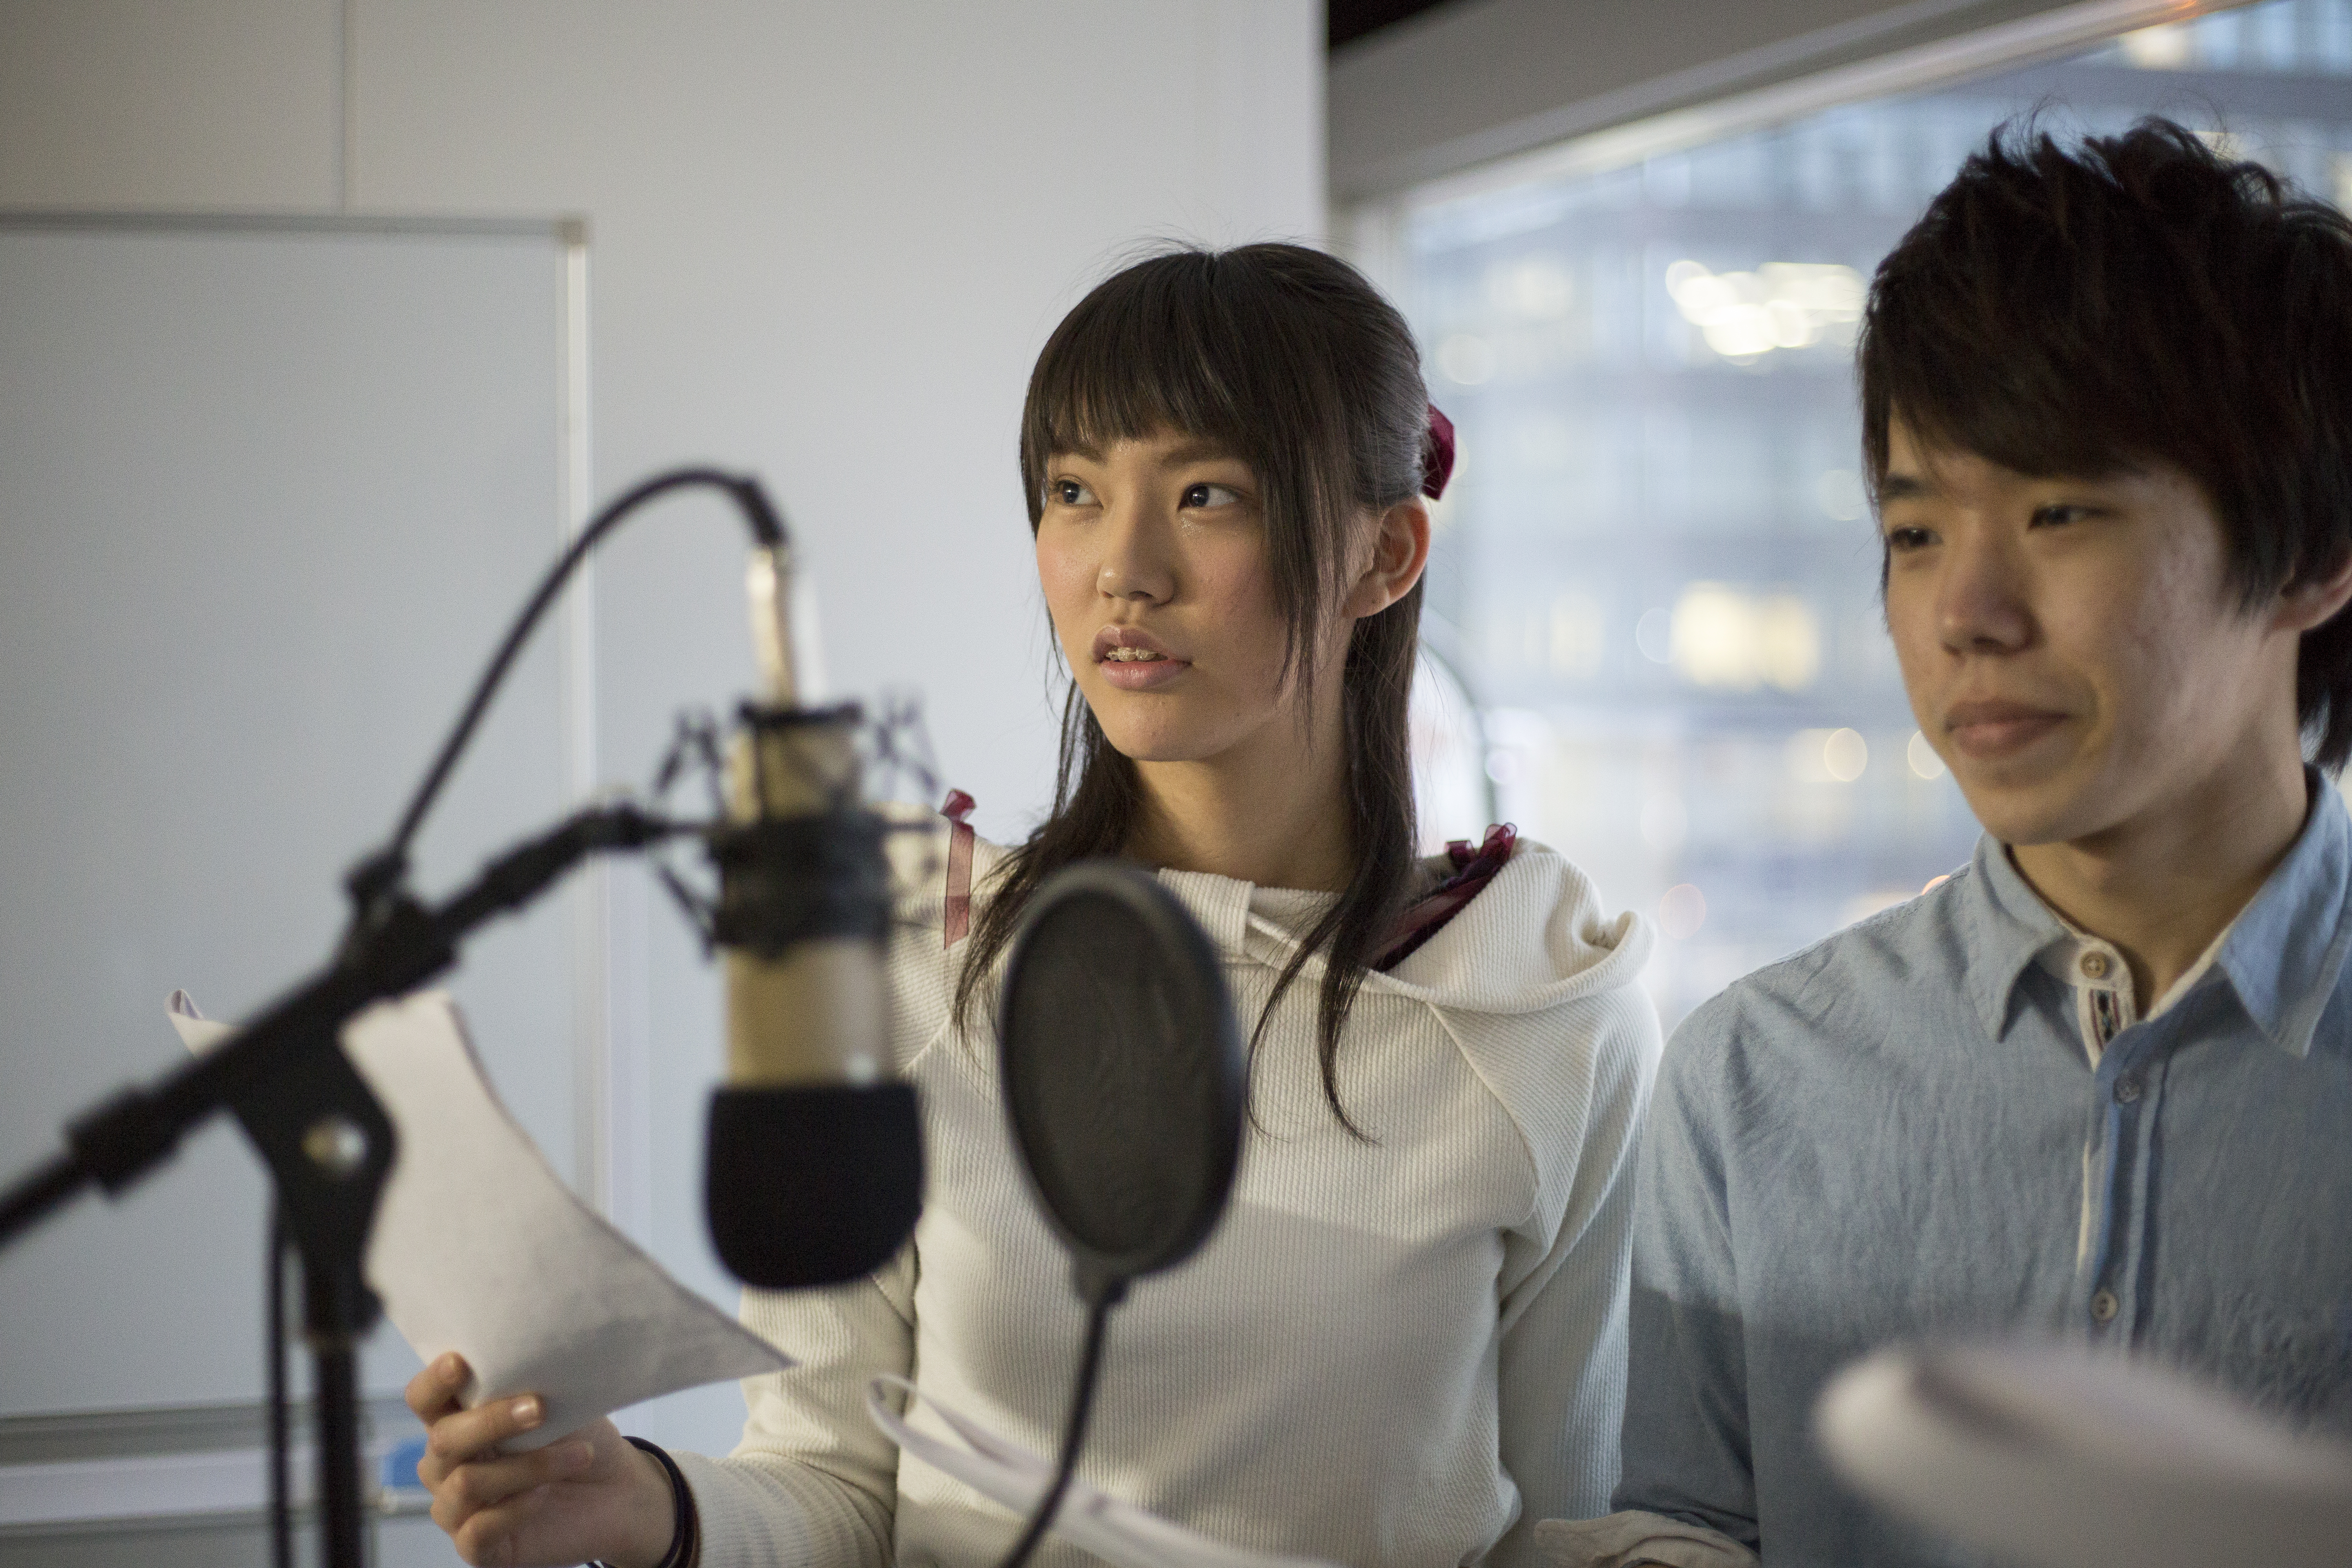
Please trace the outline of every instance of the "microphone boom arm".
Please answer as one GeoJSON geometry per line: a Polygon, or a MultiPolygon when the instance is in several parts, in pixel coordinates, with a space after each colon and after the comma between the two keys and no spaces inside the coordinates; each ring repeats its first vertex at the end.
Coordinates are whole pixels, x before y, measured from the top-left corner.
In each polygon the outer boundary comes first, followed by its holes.
{"type": "MultiPolygon", "coordinates": [[[[337,1037],[342,1024],[378,1001],[402,994],[455,964],[459,942],[487,921],[530,902],[588,855],[604,850],[637,849],[690,829],[624,803],[586,809],[489,862],[473,882],[435,909],[402,896],[323,969],[281,995],[225,1043],[145,1086],[128,1089],[68,1124],[68,1149],[0,1195],[0,1248],[89,1184],[117,1196],[173,1152],[185,1133],[224,1106],[238,1106],[337,1037]]],[[[340,1167],[348,1181],[376,1153],[388,1170],[390,1147],[354,1154],[350,1139],[327,1131],[317,1139],[313,1164],[340,1167]]]]}
{"type": "Polygon", "coordinates": [[[431,910],[402,892],[380,903],[325,968],[281,996],[226,1042],[148,1085],[125,1090],[68,1124],[66,1151],[0,1195],[0,1249],[92,1184],[116,1196],[169,1155],[187,1131],[225,1106],[234,1110],[270,1169],[286,1229],[304,1265],[307,1338],[316,1358],[320,1502],[327,1568],[362,1568],[363,1495],[359,1463],[358,1342],[381,1316],[381,1303],[364,1281],[364,1255],[377,1205],[396,1149],[396,1133],[380,1104],[338,1046],[341,1025],[376,1002],[401,994],[453,965],[462,939],[499,914],[523,907],[592,852],[643,847],[686,828],[625,803],[586,809],[492,861],[467,889],[431,910]]]}
{"type": "MultiPolygon", "coordinates": [[[[615,498],[589,520],[549,570],[508,631],[386,843],[346,876],[354,912],[333,960],[207,1054],[99,1105],[67,1126],[66,1150],[0,1193],[0,1251],[90,1184],[117,1195],[170,1154],[188,1131],[226,1105],[235,1112],[272,1172],[284,1226],[305,1266],[308,1335],[316,1357],[323,1561],[327,1568],[362,1568],[365,1557],[359,1469],[358,1340],[382,1314],[362,1267],[374,1213],[396,1149],[396,1134],[381,1106],[338,1047],[341,1026],[374,1003],[403,994],[454,965],[462,939],[498,914],[523,907],[590,853],[638,848],[702,827],[669,821],[627,803],[588,808],[490,862],[471,884],[436,909],[421,904],[405,887],[409,847],[521,649],[579,565],[626,518],[654,500],[687,489],[717,489],[732,500],[753,537],[753,605],[768,625],[755,628],[772,688],[788,702],[796,683],[782,609],[791,564],[784,522],[754,479],[699,467],[660,473],[615,498]]],[[[280,1246],[273,1226],[271,1261],[274,1289],[280,1246]]]]}

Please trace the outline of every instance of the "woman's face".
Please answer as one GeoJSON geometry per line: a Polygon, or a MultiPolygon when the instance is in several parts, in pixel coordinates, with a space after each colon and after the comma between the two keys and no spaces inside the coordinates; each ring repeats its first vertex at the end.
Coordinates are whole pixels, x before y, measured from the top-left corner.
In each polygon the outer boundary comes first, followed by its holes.
{"type": "Polygon", "coordinates": [[[1035,547],[1041,583],[1058,640],[1081,691],[1114,748],[1138,762],[1204,762],[1257,746],[1301,743],[1295,681],[1285,678],[1286,624],[1275,597],[1260,486],[1251,468],[1218,447],[1181,434],[1161,433],[1112,443],[1106,449],[1057,452],[1047,462],[1035,547]]]}

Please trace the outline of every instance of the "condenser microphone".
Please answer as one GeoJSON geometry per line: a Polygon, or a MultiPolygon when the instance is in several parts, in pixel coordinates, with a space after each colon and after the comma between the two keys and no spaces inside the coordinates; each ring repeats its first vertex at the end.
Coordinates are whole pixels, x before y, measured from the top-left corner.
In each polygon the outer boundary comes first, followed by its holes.
{"type": "Polygon", "coordinates": [[[716,1251],[730,1271],[754,1287],[790,1289],[847,1281],[881,1268],[910,1233],[920,1205],[922,1173],[917,1104],[910,1086],[890,1079],[890,1007],[884,963],[891,895],[882,819],[863,802],[857,739],[864,719],[856,704],[817,706],[814,638],[805,612],[795,616],[789,545],[782,538],[755,549],[748,572],[753,638],[762,675],[763,700],[745,704],[728,757],[729,824],[711,839],[721,886],[713,937],[723,951],[726,998],[727,1080],[712,1096],[705,1202],[716,1251]]]}

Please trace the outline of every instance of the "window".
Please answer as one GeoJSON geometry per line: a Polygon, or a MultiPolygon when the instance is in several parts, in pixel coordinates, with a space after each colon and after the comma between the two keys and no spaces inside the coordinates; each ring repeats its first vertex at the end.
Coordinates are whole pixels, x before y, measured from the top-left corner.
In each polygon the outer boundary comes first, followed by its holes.
{"type": "MultiPolygon", "coordinates": [[[[1913,725],[1879,613],[1877,546],[1862,478],[1851,352],[1867,282],[1877,262],[1995,124],[2039,107],[2053,129],[2109,131],[2162,111],[2340,204],[2352,195],[2352,0],[2273,0],[2128,36],[2077,57],[1895,99],[1855,103],[1603,172],[1407,204],[1401,223],[1401,298],[1423,343],[1433,395],[1463,431],[1460,478],[1440,511],[1429,595],[1433,637],[1480,703],[1488,772],[1499,813],[1586,867],[1612,907],[1641,908],[1662,930],[1649,979],[1668,1026],[1734,978],[1906,897],[1969,858],[1978,832],[1963,799],[1913,725]]],[[[1457,780],[1426,795],[1438,837],[1467,832],[1485,802],[1457,780]]],[[[1435,703],[1423,739],[1460,738],[1464,725],[1435,703]]]]}

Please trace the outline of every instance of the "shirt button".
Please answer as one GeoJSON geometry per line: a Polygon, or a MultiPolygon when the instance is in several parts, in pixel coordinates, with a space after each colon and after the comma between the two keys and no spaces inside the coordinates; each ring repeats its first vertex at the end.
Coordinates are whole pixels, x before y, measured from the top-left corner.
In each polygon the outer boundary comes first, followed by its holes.
{"type": "Polygon", "coordinates": [[[2119,1304],[2116,1298],[2111,1290],[2101,1289],[2093,1295],[2090,1301],[2090,1313],[2095,1321],[2103,1324],[2112,1321],[2117,1314],[2119,1304]]]}
{"type": "Polygon", "coordinates": [[[2084,975],[2094,981],[2104,979],[2109,972],[2110,961],[2105,953],[2094,951],[2083,953],[2079,961],[2079,968],[2084,975]]]}
{"type": "Polygon", "coordinates": [[[2140,1099],[2142,1092],[2142,1083],[2137,1076],[2126,1075],[2117,1079],[2114,1092],[2115,1098],[2118,1102],[2128,1104],[2135,1102],[2140,1099]]]}

